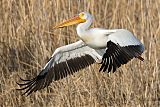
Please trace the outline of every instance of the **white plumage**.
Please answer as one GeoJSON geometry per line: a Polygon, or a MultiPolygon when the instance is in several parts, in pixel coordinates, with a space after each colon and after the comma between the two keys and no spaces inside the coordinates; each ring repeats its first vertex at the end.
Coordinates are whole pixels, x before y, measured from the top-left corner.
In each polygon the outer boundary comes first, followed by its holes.
{"type": "Polygon", "coordinates": [[[26,80],[22,79],[20,79],[26,83],[17,83],[21,86],[25,86],[20,89],[17,90],[25,90],[25,94],[27,93],[28,95],[33,92],[41,89],[44,88],[49,85],[52,81],[53,80],[58,80],[63,78],[70,74],[72,74],[96,62],[101,64],[100,72],[101,70],[110,72],[111,71],[115,72],[117,68],[131,60],[131,59],[136,58],[143,60],[143,59],[140,55],[142,54],[144,50],[144,46],[143,45],[132,33],[127,30],[123,29],[116,29],[110,30],[99,28],[95,28],[89,29],[90,25],[91,25],[93,20],[93,16],[90,14],[86,12],[81,12],[78,16],[64,22],[53,28],[59,28],[75,24],[80,23],[77,27],[77,33],[80,39],[79,41],[68,45],[57,48],[51,57],[49,61],[45,66],[40,72],[38,76],[30,80],[26,80]]]}

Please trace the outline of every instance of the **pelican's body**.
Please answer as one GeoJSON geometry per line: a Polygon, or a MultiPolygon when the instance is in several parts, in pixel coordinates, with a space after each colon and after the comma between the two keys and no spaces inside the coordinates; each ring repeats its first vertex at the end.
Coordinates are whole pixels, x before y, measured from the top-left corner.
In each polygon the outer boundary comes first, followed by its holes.
{"type": "Polygon", "coordinates": [[[26,86],[18,90],[26,90],[24,94],[28,92],[28,95],[34,91],[40,90],[41,89],[49,85],[52,81],[53,80],[58,80],[63,78],[70,74],[72,74],[96,62],[101,64],[101,67],[99,71],[106,71],[110,72],[111,71],[115,72],[117,68],[131,60],[131,59],[136,58],[143,60],[143,59],[140,55],[142,54],[144,50],[144,46],[143,45],[132,33],[127,30],[123,29],[116,29],[110,30],[99,28],[89,28],[92,23],[93,19],[92,15],[86,12],[81,12],[78,16],[64,22],[53,28],[59,28],[75,24],[80,23],[77,27],[76,29],[78,35],[81,40],[71,44],[57,48],[46,65],[44,67],[39,74],[39,75],[31,80],[26,80],[20,79],[27,82],[23,84],[18,84],[21,86],[26,86]]]}

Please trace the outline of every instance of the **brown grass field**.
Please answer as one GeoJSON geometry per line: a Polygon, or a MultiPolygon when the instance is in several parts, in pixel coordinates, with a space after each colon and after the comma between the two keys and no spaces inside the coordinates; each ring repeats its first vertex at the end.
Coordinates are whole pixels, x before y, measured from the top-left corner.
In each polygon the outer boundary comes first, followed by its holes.
{"type": "Polygon", "coordinates": [[[0,106],[3,107],[156,107],[160,106],[160,0],[0,0],[0,77],[0,106]],[[134,59],[127,64],[119,68],[115,73],[99,72],[99,65],[95,64],[66,78],[52,83],[49,87],[36,92],[28,96],[21,96],[22,92],[20,92],[15,89],[20,87],[15,82],[20,82],[19,77],[30,79],[37,75],[40,69],[43,67],[57,47],[77,41],[78,39],[75,28],[77,26],[73,26],[61,29],[53,30],[52,27],[63,20],[76,15],[77,14],[83,11],[87,11],[93,14],[95,17],[92,27],[100,27],[110,29],[122,28],[127,29],[134,33],[145,45],[145,50],[142,56],[145,59],[143,63],[137,59],[134,59]]]}

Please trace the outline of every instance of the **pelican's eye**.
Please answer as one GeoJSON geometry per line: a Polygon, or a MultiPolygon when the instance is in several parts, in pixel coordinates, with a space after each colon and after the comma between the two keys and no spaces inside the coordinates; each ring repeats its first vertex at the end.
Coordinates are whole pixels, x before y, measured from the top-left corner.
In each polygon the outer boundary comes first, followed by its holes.
{"type": "Polygon", "coordinates": [[[86,15],[84,13],[80,13],[79,16],[81,19],[84,19],[84,15],[86,15]]]}

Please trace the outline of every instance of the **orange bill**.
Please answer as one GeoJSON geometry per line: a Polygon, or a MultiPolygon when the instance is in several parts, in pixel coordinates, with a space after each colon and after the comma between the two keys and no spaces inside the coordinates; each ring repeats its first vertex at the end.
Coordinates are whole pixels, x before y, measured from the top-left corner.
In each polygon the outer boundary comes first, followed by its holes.
{"type": "Polygon", "coordinates": [[[72,18],[68,20],[67,20],[62,23],[61,23],[58,25],[52,28],[55,28],[53,29],[60,28],[61,28],[72,25],[85,22],[86,20],[81,18],[78,16],[72,18]]]}

